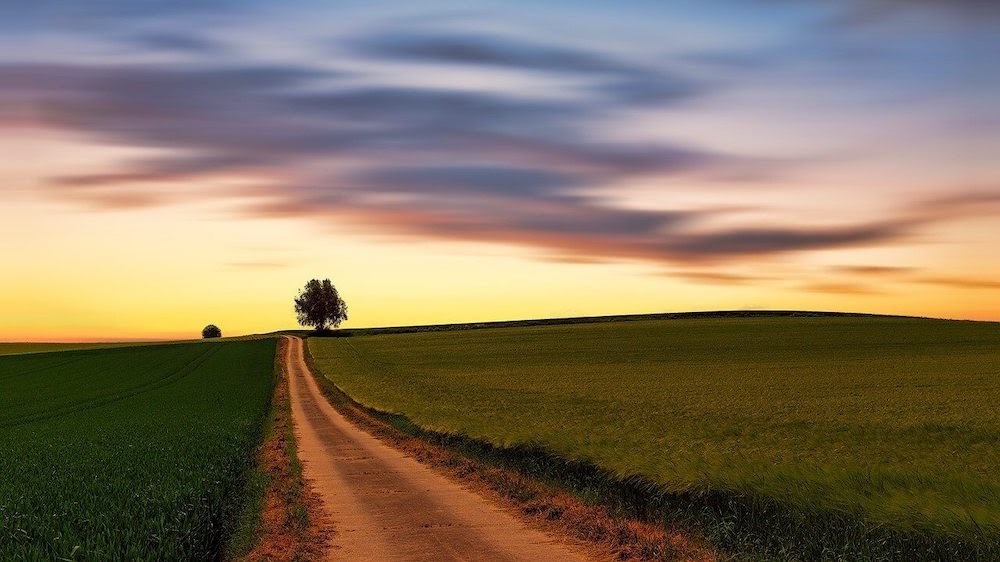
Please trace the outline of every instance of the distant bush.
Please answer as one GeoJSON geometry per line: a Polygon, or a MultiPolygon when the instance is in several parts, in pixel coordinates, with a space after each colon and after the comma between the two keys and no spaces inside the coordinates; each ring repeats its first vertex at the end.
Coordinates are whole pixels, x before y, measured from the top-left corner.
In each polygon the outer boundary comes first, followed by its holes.
{"type": "Polygon", "coordinates": [[[222,333],[220,328],[213,324],[210,324],[203,328],[202,333],[202,338],[218,338],[222,336],[222,333]]]}

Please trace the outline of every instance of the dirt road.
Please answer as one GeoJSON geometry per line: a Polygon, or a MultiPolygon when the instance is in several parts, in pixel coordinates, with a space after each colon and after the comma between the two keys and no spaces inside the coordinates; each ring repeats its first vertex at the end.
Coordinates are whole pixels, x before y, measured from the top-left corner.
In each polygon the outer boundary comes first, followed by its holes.
{"type": "Polygon", "coordinates": [[[305,476],[321,495],[335,528],[332,548],[328,552],[328,560],[383,561],[432,561],[455,560],[493,561],[580,561],[588,559],[582,552],[524,524],[478,495],[383,443],[351,424],[332,407],[321,394],[303,359],[303,339],[290,338],[287,357],[292,411],[305,476]]]}

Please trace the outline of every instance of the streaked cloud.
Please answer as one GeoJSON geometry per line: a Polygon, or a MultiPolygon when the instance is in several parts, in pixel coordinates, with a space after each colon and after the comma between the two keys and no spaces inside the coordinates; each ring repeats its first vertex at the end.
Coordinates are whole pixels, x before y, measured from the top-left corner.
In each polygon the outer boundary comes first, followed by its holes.
{"type": "Polygon", "coordinates": [[[887,294],[885,292],[869,285],[859,283],[837,282],[818,282],[816,283],[808,283],[801,286],[800,289],[811,292],[819,293],[845,295],[872,296],[887,294]]]}
{"type": "Polygon", "coordinates": [[[912,273],[918,269],[911,267],[872,265],[843,265],[831,267],[830,270],[836,273],[843,273],[863,276],[886,277],[896,277],[912,273]]]}
{"type": "Polygon", "coordinates": [[[988,289],[993,290],[1000,289],[1000,280],[996,279],[969,278],[959,277],[925,277],[916,280],[921,283],[944,286],[963,289],[988,289]]]}
{"type": "Polygon", "coordinates": [[[672,257],[692,260],[761,255],[798,251],[847,247],[868,246],[900,239],[907,234],[910,225],[896,221],[889,221],[829,228],[793,227],[777,228],[747,228],[729,229],[700,233],[691,233],[685,236],[663,242],[659,247],[672,257]]]}
{"type": "Polygon", "coordinates": [[[218,54],[226,49],[220,42],[195,34],[176,31],[152,31],[147,33],[140,34],[130,37],[128,42],[140,48],[163,52],[183,52],[197,54],[218,54]]]}
{"type": "Polygon", "coordinates": [[[701,89],[693,80],[684,78],[661,68],[652,68],[616,59],[607,55],[582,49],[493,36],[433,32],[417,33],[404,31],[366,38],[357,42],[356,51],[362,54],[397,61],[494,67],[560,74],[581,75],[595,79],[593,90],[610,96],[612,101],[629,104],[672,102],[697,95],[701,89]]]}
{"type": "Polygon", "coordinates": [[[669,277],[693,282],[726,285],[740,285],[774,280],[774,278],[765,276],[751,275],[714,270],[694,270],[690,271],[676,271],[668,273],[669,277]]]}
{"type": "MultiPolygon", "coordinates": [[[[301,39],[278,25],[273,30],[281,56],[263,56],[250,35],[221,41],[210,28],[192,32],[190,24],[206,14],[258,9],[255,5],[220,4],[174,8],[163,25],[142,24],[125,36],[142,56],[184,53],[184,59],[81,56],[55,48],[23,61],[9,55],[0,62],[0,102],[15,109],[0,120],[69,132],[103,144],[147,149],[161,155],[135,158],[100,171],[54,170],[45,190],[50,197],[118,210],[170,204],[184,197],[231,201],[240,217],[279,217],[360,225],[374,231],[426,238],[504,243],[531,247],[556,260],[637,260],[705,268],[761,258],[849,248],[874,248],[906,244],[925,227],[951,221],[1000,215],[1000,190],[991,178],[963,178],[898,196],[875,212],[831,205],[820,222],[803,215],[844,187],[809,174],[809,168],[824,149],[767,149],[753,138],[770,130],[745,130],[723,118],[735,108],[721,104],[742,87],[764,101],[743,111],[782,111],[771,100],[799,87],[802,106],[859,122],[854,92],[909,92],[919,75],[904,77],[896,89],[868,76],[846,76],[841,65],[774,66],[772,60],[825,61],[826,55],[881,47],[859,38],[811,37],[807,32],[830,11],[805,3],[780,23],[751,20],[767,38],[726,38],[730,23],[720,20],[712,42],[698,36],[651,43],[621,34],[585,41],[570,33],[545,33],[533,26],[488,25],[476,14],[410,26],[371,14],[350,32],[332,31],[301,39]],[[241,177],[255,182],[243,191],[180,188],[208,177],[241,177]],[[641,184],[658,188],[657,204],[623,204],[631,185],[641,184]],[[702,127],[679,126],[689,111],[706,116],[702,127]],[[787,175],[803,177],[792,187],[787,175]]],[[[752,281],[734,274],[698,270],[688,277],[719,282],[752,281]]],[[[839,272],[875,277],[906,271],[856,265],[839,272]]],[[[75,32],[91,43],[105,44],[84,25],[75,32]]],[[[802,119],[801,108],[788,107],[788,123],[802,119]]],[[[907,62],[930,47],[921,46],[901,55],[907,62]]],[[[872,9],[884,10],[891,2],[872,2],[872,9]]]]}

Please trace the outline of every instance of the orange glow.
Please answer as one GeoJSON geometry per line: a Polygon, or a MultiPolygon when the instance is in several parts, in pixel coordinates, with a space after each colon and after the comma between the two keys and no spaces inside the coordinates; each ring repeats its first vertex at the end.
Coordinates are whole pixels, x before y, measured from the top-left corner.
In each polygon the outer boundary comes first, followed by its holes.
{"type": "MultiPolygon", "coordinates": [[[[543,259],[537,252],[505,245],[416,241],[388,241],[347,231],[336,232],[288,219],[228,221],[218,209],[184,206],[153,210],[80,212],[42,201],[24,201],[4,206],[4,254],[8,263],[17,265],[17,275],[5,275],[0,293],[0,341],[109,340],[128,338],[168,339],[196,337],[205,323],[219,324],[228,336],[296,327],[291,302],[298,288],[310,277],[331,277],[350,304],[351,318],[346,325],[357,327],[582,315],[753,308],[806,309],[877,312],[995,320],[1000,318],[996,287],[956,286],[914,278],[864,280],[872,293],[814,292],[807,285],[851,276],[829,273],[821,262],[892,264],[873,252],[842,250],[804,264],[784,260],[743,267],[754,274],[772,277],[765,281],[731,284],[672,276],[665,268],[650,263],[568,263],[543,259]]],[[[998,279],[1000,271],[975,270],[990,248],[968,249],[956,256],[950,247],[929,247],[951,277],[963,278],[959,272],[975,272],[975,278],[998,279]]]]}

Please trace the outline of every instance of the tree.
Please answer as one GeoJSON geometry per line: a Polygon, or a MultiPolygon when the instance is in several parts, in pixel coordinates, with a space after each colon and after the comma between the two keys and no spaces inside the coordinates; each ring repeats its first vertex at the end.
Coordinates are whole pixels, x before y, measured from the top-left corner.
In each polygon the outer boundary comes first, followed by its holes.
{"type": "Polygon", "coordinates": [[[222,333],[220,328],[213,324],[209,324],[203,328],[202,333],[202,338],[218,338],[222,336],[222,333]]]}
{"type": "Polygon", "coordinates": [[[337,327],[340,323],[348,318],[347,311],[347,306],[329,279],[320,280],[313,279],[308,281],[294,301],[298,322],[304,326],[313,326],[318,331],[324,331],[330,327],[337,327]]]}

